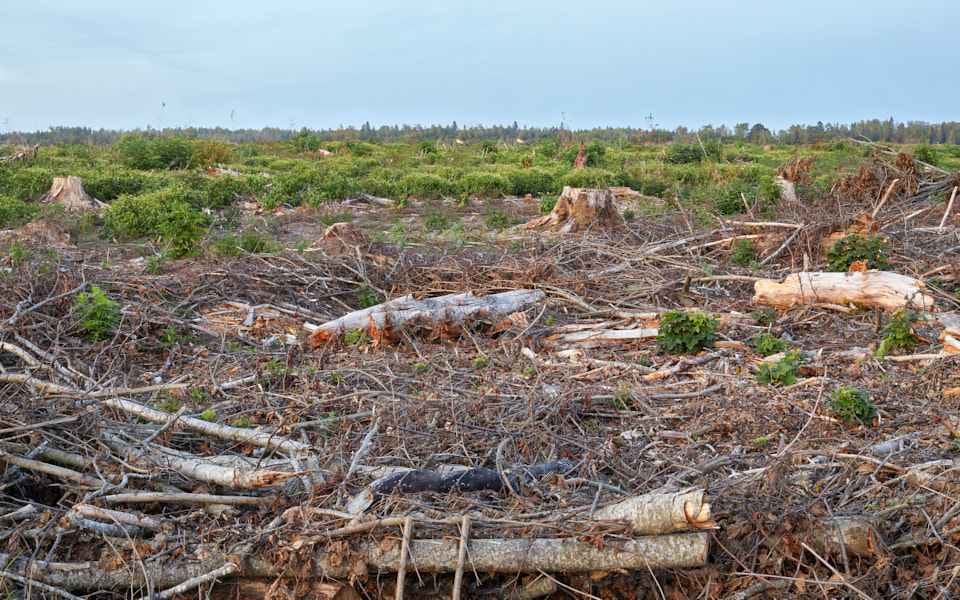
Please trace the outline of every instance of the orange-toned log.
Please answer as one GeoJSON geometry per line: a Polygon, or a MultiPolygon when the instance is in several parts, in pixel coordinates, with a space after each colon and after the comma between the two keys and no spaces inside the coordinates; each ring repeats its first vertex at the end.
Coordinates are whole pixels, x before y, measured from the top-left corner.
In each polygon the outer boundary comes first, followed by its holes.
{"type": "Polygon", "coordinates": [[[754,303],[782,309],[813,303],[847,306],[853,304],[865,307],[877,307],[887,310],[896,310],[901,308],[932,309],[935,303],[934,298],[924,293],[925,287],[922,281],[908,276],[890,272],[874,271],[838,273],[802,272],[789,275],[781,284],[772,280],[760,280],[755,283],[754,303]]]}

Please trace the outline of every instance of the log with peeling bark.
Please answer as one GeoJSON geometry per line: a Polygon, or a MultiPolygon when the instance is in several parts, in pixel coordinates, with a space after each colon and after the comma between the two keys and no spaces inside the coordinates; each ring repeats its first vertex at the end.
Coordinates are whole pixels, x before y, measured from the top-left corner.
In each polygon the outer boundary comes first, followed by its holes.
{"type": "Polygon", "coordinates": [[[621,228],[623,224],[615,204],[615,194],[609,190],[564,187],[562,192],[554,208],[550,214],[537,218],[519,226],[522,229],[548,229],[563,233],[573,233],[591,230],[608,230],[621,228]]]}
{"type": "MultiPolygon", "coordinates": [[[[672,535],[642,537],[620,542],[600,545],[575,539],[475,539],[470,541],[465,561],[466,572],[511,573],[530,573],[549,572],[584,573],[625,569],[640,571],[703,567],[708,556],[710,537],[708,533],[683,533],[672,535]]],[[[187,561],[173,560],[142,563],[120,563],[106,567],[98,561],[66,563],[32,561],[27,557],[0,554],[5,570],[65,590],[95,590],[139,588],[150,583],[161,588],[168,588],[219,569],[229,562],[225,555],[213,555],[205,560],[187,561]]],[[[233,557],[238,563],[237,577],[289,577],[295,575],[302,578],[344,579],[363,571],[396,572],[401,564],[400,544],[384,545],[377,541],[360,543],[352,557],[316,548],[312,568],[308,573],[298,569],[296,573],[279,572],[270,562],[254,556],[233,557]]],[[[447,573],[456,570],[459,548],[442,539],[423,539],[410,542],[408,560],[421,573],[447,573]]]]}
{"type": "Polygon", "coordinates": [[[474,296],[471,292],[441,296],[417,301],[410,295],[383,303],[373,307],[353,312],[320,326],[309,335],[308,344],[311,349],[321,347],[333,338],[352,330],[360,330],[378,343],[399,341],[403,331],[425,331],[428,338],[451,337],[462,333],[464,325],[479,326],[496,326],[513,314],[522,311],[544,299],[545,295],[542,290],[515,290],[481,297],[474,296]]]}
{"type": "Polygon", "coordinates": [[[818,304],[848,306],[855,305],[892,311],[902,308],[931,309],[935,307],[935,298],[924,293],[925,287],[923,281],[904,275],[883,271],[858,271],[842,273],[801,272],[789,275],[781,284],[772,280],[762,280],[755,283],[754,304],[782,309],[814,303],[818,304]]]}
{"type": "Polygon", "coordinates": [[[283,483],[287,479],[300,474],[266,469],[254,469],[221,466],[203,457],[188,457],[170,449],[151,444],[144,448],[135,447],[125,443],[114,435],[103,433],[104,441],[115,450],[125,453],[128,459],[150,469],[169,469],[196,481],[240,489],[254,489],[271,486],[283,483]]]}

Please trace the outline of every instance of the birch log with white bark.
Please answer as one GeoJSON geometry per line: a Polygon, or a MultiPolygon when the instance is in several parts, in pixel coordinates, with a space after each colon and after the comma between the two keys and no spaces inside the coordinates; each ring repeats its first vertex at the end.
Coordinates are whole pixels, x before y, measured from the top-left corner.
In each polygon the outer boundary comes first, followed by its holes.
{"type": "MultiPolygon", "coordinates": [[[[708,555],[710,538],[708,533],[687,533],[683,534],[637,538],[620,543],[600,546],[574,539],[476,539],[470,541],[465,566],[468,571],[507,573],[530,573],[549,572],[584,573],[625,569],[642,571],[681,568],[703,568],[708,555]]],[[[48,563],[32,562],[29,558],[0,554],[5,570],[66,590],[102,590],[141,587],[147,584],[145,574],[156,587],[167,588],[215,570],[228,562],[226,556],[216,555],[204,561],[159,561],[129,565],[118,562],[115,568],[106,568],[98,562],[48,563]]],[[[385,548],[377,541],[361,543],[354,558],[316,549],[310,578],[346,579],[365,563],[369,571],[396,572],[401,562],[399,543],[385,548]]],[[[456,569],[459,548],[440,538],[411,541],[408,561],[416,566],[418,572],[445,573],[456,569]]],[[[271,564],[263,559],[247,556],[238,558],[239,569],[236,575],[242,577],[281,577],[293,574],[280,572],[271,564]]]]}
{"type": "Polygon", "coordinates": [[[804,272],[791,274],[781,283],[770,280],[762,280],[755,283],[754,303],[782,309],[813,303],[819,303],[846,306],[855,304],[865,307],[877,307],[891,311],[903,308],[930,309],[934,307],[935,301],[933,297],[924,293],[925,287],[922,281],[905,275],[883,271],[845,272],[844,273],[822,272],[804,272]]]}
{"type": "Polygon", "coordinates": [[[425,330],[430,337],[459,335],[465,323],[495,325],[512,314],[525,309],[541,301],[546,296],[542,290],[515,290],[501,293],[478,297],[469,292],[416,300],[410,295],[351,313],[320,326],[309,335],[308,342],[309,347],[316,348],[324,345],[333,337],[352,330],[360,330],[379,343],[398,341],[403,330],[412,331],[425,330]]]}

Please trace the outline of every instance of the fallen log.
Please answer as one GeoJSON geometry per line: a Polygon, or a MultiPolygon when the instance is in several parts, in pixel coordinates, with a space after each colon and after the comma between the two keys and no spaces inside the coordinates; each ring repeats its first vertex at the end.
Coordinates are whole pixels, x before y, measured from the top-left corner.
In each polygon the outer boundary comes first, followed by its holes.
{"type": "Polygon", "coordinates": [[[630,523],[633,532],[637,534],[654,535],[719,528],[712,519],[710,504],[704,501],[704,492],[700,490],[692,490],[684,493],[653,493],[634,497],[596,510],[593,518],[597,520],[625,520],[630,523]]]}
{"type": "Polygon", "coordinates": [[[811,546],[822,554],[841,556],[845,553],[849,556],[869,557],[878,554],[880,544],[876,531],[869,521],[855,518],[838,518],[816,523],[812,532],[811,546]]]}
{"type": "Polygon", "coordinates": [[[403,330],[425,330],[429,339],[459,335],[465,323],[494,326],[512,314],[521,311],[542,300],[546,296],[542,290],[515,290],[476,298],[471,292],[441,296],[418,301],[409,295],[354,312],[321,325],[308,336],[308,345],[311,349],[321,347],[334,337],[358,329],[378,343],[400,341],[403,330]]]}
{"type": "Polygon", "coordinates": [[[770,279],[755,282],[755,294],[752,301],[756,304],[782,309],[813,303],[847,306],[854,304],[863,307],[877,307],[891,311],[906,307],[931,310],[935,304],[934,298],[924,293],[924,282],[908,276],[884,271],[858,271],[842,273],[801,272],[789,275],[781,284],[770,279]]]}
{"type": "MultiPolygon", "coordinates": [[[[708,555],[710,538],[708,533],[687,533],[674,535],[643,537],[615,544],[598,545],[576,539],[475,539],[470,541],[464,567],[473,571],[495,573],[530,573],[549,572],[584,573],[625,569],[643,571],[682,568],[703,568],[708,555]]],[[[99,561],[69,563],[32,561],[27,557],[0,554],[5,570],[65,590],[104,590],[138,588],[148,585],[167,588],[207,574],[228,564],[227,556],[215,555],[205,560],[189,561],[172,560],[130,564],[119,561],[107,567],[99,561]]],[[[399,543],[386,548],[379,541],[361,542],[354,556],[345,558],[338,553],[315,549],[312,569],[306,573],[298,569],[297,576],[315,579],[345,579],[365,569],[382,572],[397,572],[401,563],[401,549],[399,543]]],[[[442,539],[423,539],[410,542],[408,560],[421,573],[447,573],[456,570],[459,548],[442,539]]],[[[295,573],[278,571],[274,564],[250,555],[236,558],[239,567],[235,575],[246,578],[263,577],[293,577],[295,573]]]]}

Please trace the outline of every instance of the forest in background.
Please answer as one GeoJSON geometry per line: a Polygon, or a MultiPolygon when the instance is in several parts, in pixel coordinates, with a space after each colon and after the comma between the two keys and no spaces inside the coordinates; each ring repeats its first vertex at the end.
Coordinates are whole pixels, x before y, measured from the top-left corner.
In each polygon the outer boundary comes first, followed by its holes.
{"type": "Polygon", "coordinates": [[[127,130],[61,126],[50,127],[47,131],[26,132],[6,131],[0,134],[0,144],[35,145],[86,144],[105,145],[117,142],[126,134],[133,133],[149,139],[161,136],[177,136],[189,139],[213,140],[238,143],[287,141],[306,134],[328,141],[379,141],[385,143],[431,141],[453,142],[457,139],[470,143],[484,140],[513,142],[517,139],[535,143],[547,138],[582,141],[596,139],[607,143],[654,144],[672,142],[689,143],[697,140],[740,141],[756,144],[804,144],[835,139],[850,138],[879,142],[913,144],[960,144],[960,122],[927,123],[920,121],[896,122],[891,118],[886,120],[874,119],[845,124],[792,125],[788,129],[772,131],[762,124],[738,123],[734,127],[705,125],[696,130],[681,126],[672,130],[661,128],[651,116],[646,117],[648,127],[612,127],[572,130],[562,123],[554,127],[526,127],[517,124],[485,126],[481,124],[470,127],[458,125],[456,121],[448,125],[383,125],[375,128],[368,121],[358,128],[353,126],[324,129],[263,127],[259,129],[228,129],[220,127],[168,127],[127,130]]]}

